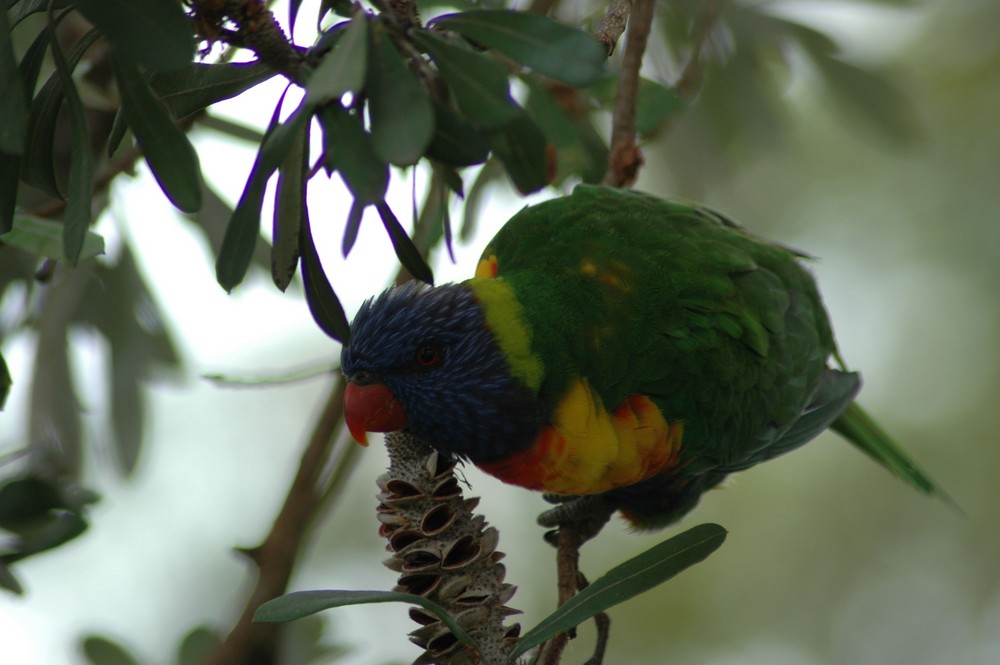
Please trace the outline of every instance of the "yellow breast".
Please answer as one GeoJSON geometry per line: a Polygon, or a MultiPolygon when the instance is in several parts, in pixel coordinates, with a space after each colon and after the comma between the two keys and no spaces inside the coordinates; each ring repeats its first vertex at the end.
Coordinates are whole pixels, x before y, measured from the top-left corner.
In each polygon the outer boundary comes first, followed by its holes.
{"type": "Polygon", "coordinates": [[[604,407],[600,398],[591,388],[585,379],[578,379],[556,410],[553,424],[543,429],[530,447],[496,463],[480,465],[486,472],[506,482],[536,490],[569,495],[597,494],[619,487],[635,484],[677,464],[683,435],[683,424],[679,421],[668,423],[657,406],[644,396],[632,396],[610,413],[604,407]]]}

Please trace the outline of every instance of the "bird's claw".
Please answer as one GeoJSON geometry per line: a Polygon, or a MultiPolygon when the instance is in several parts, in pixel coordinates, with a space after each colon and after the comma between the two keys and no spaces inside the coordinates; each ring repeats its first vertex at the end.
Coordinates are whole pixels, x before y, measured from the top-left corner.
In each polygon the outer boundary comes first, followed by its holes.
{"type": "Polygon", "coordinates": [[[539,525],[554,529],[546,533],[544,537],[549,544],[556,546],[558,539],[558,528],[571,527],[575,529],[580,544],[596,536],[614,513],[615,507],[604,497],[599,495],[570,497],[558,495],[546,495],[545,499],[551,502],[554,496],[560,501],[555,507],[541,513],[537,519],[539,525]]]}

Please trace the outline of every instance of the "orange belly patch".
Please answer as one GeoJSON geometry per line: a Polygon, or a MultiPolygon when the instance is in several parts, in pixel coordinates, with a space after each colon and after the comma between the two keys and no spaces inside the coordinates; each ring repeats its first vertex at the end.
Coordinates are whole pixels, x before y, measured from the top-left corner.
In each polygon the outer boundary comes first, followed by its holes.
{"type": "Polygon", "coordinates": [[[479,465],[483,470],[505,482],[536,490],[569,495],[595,494],[643,481],[678,463],[684,427],[680,421],[668,422],[657,407],[647,397],[639,395],[630,397],[610,414],[605,410],[599,398],[584,379],[579,379],[556,409],[554,423],[543,430],[530,447],[496,463],[479,465]]]}

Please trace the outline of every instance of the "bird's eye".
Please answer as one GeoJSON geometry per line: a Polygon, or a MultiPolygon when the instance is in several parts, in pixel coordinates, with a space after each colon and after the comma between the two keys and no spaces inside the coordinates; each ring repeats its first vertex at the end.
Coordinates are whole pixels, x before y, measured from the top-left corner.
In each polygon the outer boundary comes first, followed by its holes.
{"type": "Polygon", "coordinates": [[[419,365],[426,367],[431,367],[439,363],[441,356],[440,348],[436,345],[432,344],[424,344],[419,347],[416,353],[416,360],[419,365]]]}

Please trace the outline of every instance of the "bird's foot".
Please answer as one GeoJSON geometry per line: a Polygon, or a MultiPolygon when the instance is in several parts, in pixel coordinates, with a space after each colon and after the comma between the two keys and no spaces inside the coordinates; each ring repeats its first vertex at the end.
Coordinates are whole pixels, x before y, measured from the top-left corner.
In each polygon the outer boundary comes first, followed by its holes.
{"type": "MultiPolygon", "coordinates": [[[[548,494],[543,497],[551,503],[559,503],[555,507],[545,511],[538,516],[537,521],[540,526],[557,529],[571,526],[576,534],[578,545],[588,541],[599,533],[616,509],[603,495],[565,496],[548,494]]],[[[557,546],[557,531],[551,531],[545,534],[545,540],[554,546],[557,546]]]]}

